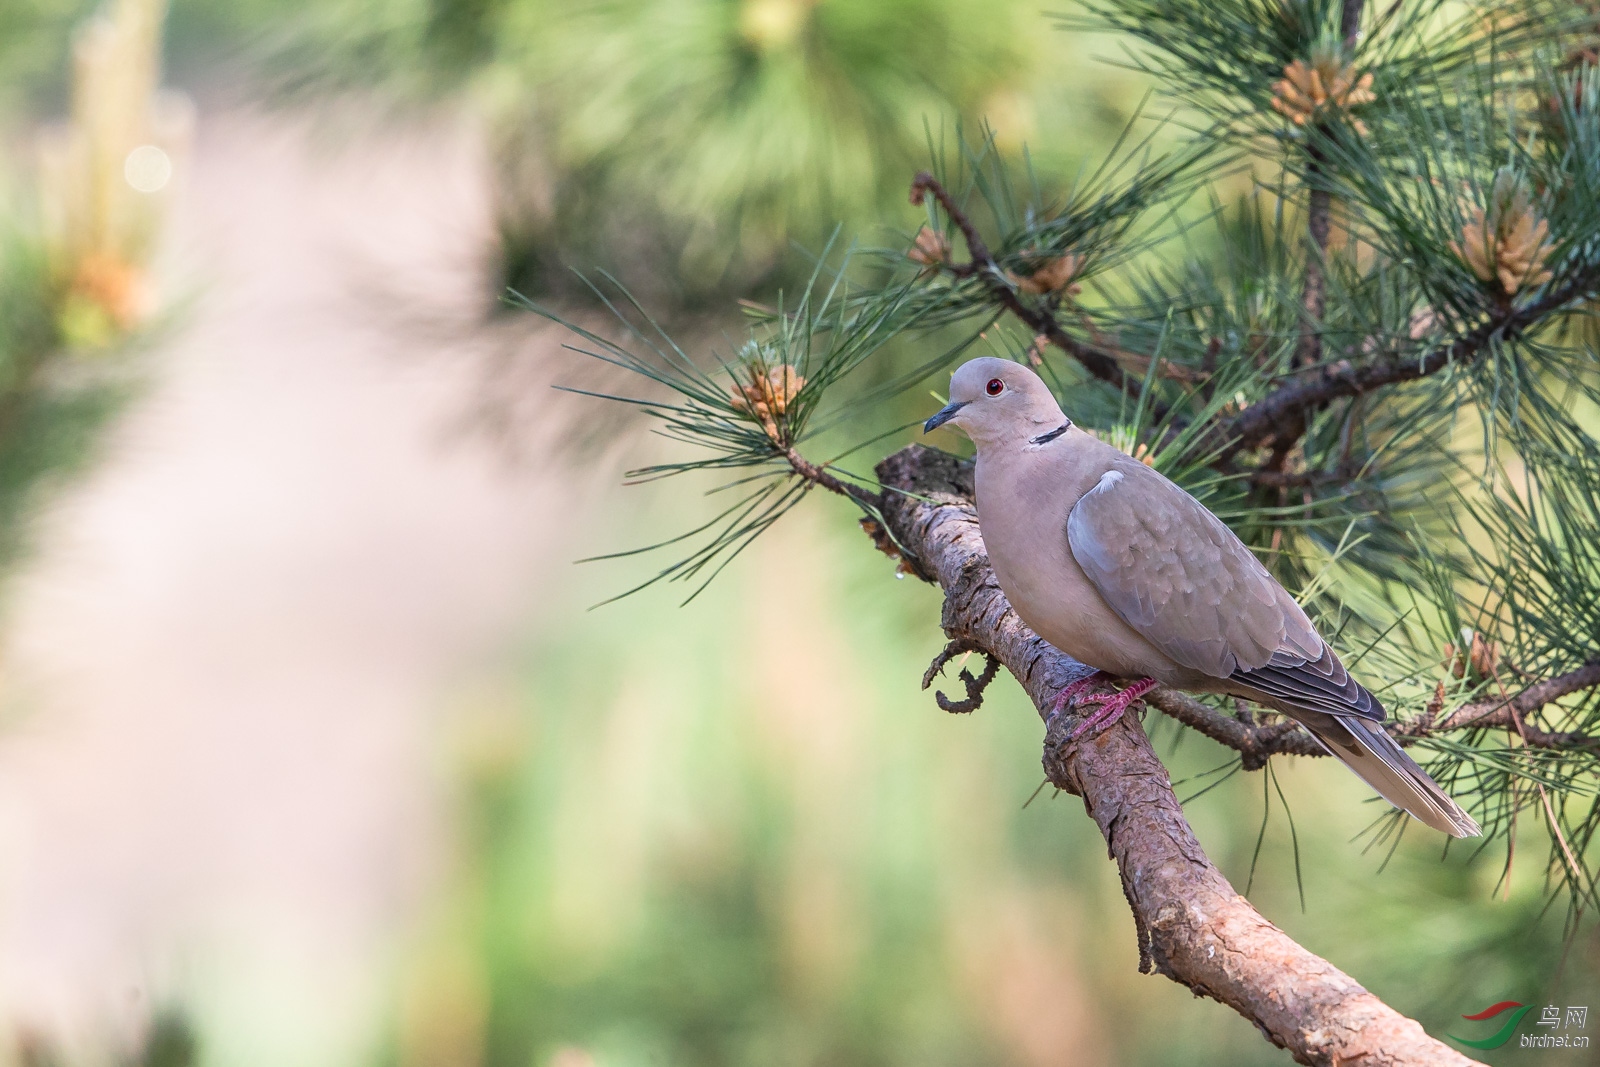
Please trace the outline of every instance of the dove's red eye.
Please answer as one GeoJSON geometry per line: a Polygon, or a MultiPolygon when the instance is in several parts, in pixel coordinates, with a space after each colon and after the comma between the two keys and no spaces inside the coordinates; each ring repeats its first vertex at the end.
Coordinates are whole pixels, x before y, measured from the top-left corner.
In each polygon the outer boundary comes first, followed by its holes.
{"type": "Polygon", "coordinates": [[[1004,383],[1000,378],[995,378],[988,381],[986,388],[988,396],[998,396],[1004,389],[1004,383]]]}

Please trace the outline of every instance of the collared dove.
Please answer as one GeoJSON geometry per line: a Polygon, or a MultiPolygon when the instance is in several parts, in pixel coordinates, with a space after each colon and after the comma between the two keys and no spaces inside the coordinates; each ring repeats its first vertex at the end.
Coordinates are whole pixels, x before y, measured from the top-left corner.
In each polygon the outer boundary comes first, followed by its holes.
{"type": "MultiPolygon", "coordinates": [[[[1380,728],[1385,709],[1349,673],[1297,603],[1225,524],[1180,487],[1149,467],[1070,423],[1042,379],[1021,364],[989,356],[966,362],[952,376],[950,403],[926,422],[925,433],[947,422],[965,431],[977,447],[976,496],[981,532],[999,585],[1024,623],[1061,651],[1107,675],[1134,682],[1118,693],[1089,696],[1103,705],[1073,736],[1102,727],[1157,684],[1189,691],[1230,694],[1260,703],[1294,719],[1388,801],[1434,828],[1456,837],[1478,836],[1480,827],[1380,728]]],[[[1056,704],[1058,712],[1093,679],[1069,685],[1056,704]]]]}

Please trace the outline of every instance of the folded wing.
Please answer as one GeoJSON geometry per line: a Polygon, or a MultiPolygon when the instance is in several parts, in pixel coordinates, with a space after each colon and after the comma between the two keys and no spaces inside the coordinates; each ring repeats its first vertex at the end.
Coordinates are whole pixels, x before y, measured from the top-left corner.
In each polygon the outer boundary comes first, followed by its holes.
{"type": "Polygon", "coordinates": [[[1347,764],[1386,799],[1434,827],[1457,836],[1475,836],[1479,828],[1377,724],[1386,717],[1382,705],[1351,676],[1299,606],[1239,539],[1198,501],[1158,473],[1132,460],[1108,472],[1072,508],[1066,530],[1071,554],[1114,612],[1173,661],[1227,683],[1230,691],[1255,699],[1301,721],[1327,750],[1347,764]]]}

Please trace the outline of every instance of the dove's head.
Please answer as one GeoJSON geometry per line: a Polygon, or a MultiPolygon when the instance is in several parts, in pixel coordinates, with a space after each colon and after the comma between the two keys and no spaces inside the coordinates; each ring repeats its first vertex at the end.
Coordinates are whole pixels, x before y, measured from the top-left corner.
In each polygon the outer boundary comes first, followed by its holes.
{"type": "Polygon", "coordinates": [[[1067,420],[1049,389],[1038,375],[1022,364],[995,357],[982,357],[965,363],[955,371],[951,379],[950,402],[923,425],[925,433],[947,423],[960,428],[979,446],[1015,441],[1019,444],[1042,433],[1061,427],[1067,420]]]}

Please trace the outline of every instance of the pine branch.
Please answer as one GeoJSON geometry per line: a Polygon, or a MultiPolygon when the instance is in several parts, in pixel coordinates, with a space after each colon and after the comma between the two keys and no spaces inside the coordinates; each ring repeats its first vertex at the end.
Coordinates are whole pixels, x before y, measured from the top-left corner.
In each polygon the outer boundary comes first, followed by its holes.
{"type": "MultiPolygon", "coordinates": [[[[1308,233],[1312,248],[1306,259],[1303,299],[1305,322],[1297,348],[1295,362],[1298,367],[1308,367],[1320,362],[1322,354],[1322,329],[1325,312],[1326,284],[1324,265],[1330,232],[1331,192],[1315,183],[1309,192],[1308,233]]],[[[1313,147],[1307,167],[1307,181],[1320,182],[1322,175],[1322,158],[1313,147]]]]}
{"type": "Polygon", "coordinates": [[[1501,727],[1512,730],[1525,730],[1531,747],[1573,747],[1580,744],[1586,747],[1600,743],[1600,738],[1587,738],[1577,734],[1546,733],[1517,722],[1518,717],[1527,715],[1564,696],[1600,686],[1600,661],[1593,661],[1570,672],[1529,685],[1516,695],[1508,699],[1475,702],[1461,707],[1428,731],[1434,733],[1467,728],[1501,727]]]}
{"type": "Polygon", "coordinates": [[[969,254],[969,262],[947,265],[943,268],[956,277],[979,275],[1002,305],[1038,336],[1043,336],[1082,365],[1095,377],[1120,389],[1138,386],[1130,381],[1114,355],[1106,349],[1079,341],[1064,330],[1048,310],[1031,308],[1021,300],[1013,286],[1008,282],[974,223],[939,181],[929,171],[921,171],[912,180],[910,195],[911,204],[920,207],[928,193],[932,194],[963,235],[969,254]]]}
{"type": "Polygon", "coordinates": [[[1416,358],[1391,356],[1357,367],[1347,359],[1325,364],[1309,375],[1281,386],[1244,410],[1219,429],[1218,438],[1228,441],[1219,458],[1225,461],[1272,440],[1275,445],[1303,434],[1308,414],[1334,400],[1362,395],[1386,386],[1431,376],[1451,365],[1474,361],[1494,342],[1514,339],[1544,321],[1548,316],[1595,293],[1600,286],[1600,276],[1584,273],[1523,307],[1502,309],[1477,327],[1453,341],[1416,358]]]}
{"type": "Polygon", "coordinates": [[[1359,40],[1360,32],[1360,22],[1363,14],[1364,0],[1345,0],[1342,7],[1340,32],[1345,42],[1347,49],[1352,49],[1359,40]]]}
{"type": "Polygon", "coordinates": [[[875,512],[881,504],[880,496],[863,487],[842,481],[827,470],[828,464],[817,465],[804,457],[793,444],[784,446],[783,455],[794,473],[809,483],[850,499],[871,512],[875,512]]]}

